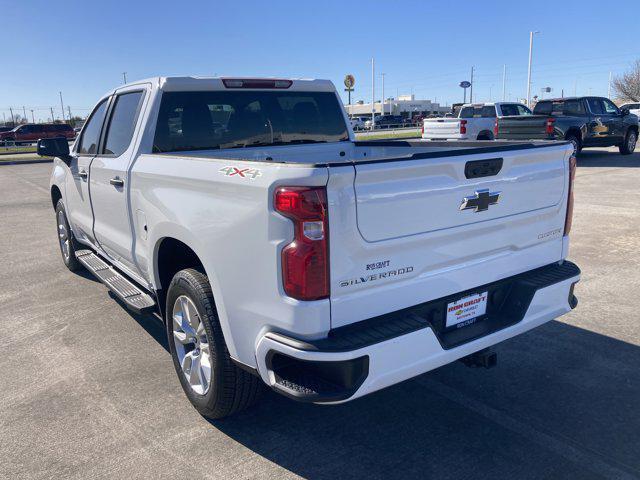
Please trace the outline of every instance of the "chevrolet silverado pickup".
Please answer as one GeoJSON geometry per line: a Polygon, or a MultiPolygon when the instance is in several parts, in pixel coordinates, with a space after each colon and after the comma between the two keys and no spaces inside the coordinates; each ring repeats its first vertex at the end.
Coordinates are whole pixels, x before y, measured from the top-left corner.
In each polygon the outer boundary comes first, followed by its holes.
{"type": "Polygon", "coordinates": [[[494,127],[496,118],[504,116],[524,116],[531,115],[531,111],[522,104],[510,102],[495,102],[497,103],[464,104],[459,107],[457,118],[431,118],[423,120],[422,131],[422,139],[439,141],[446,140],[494,140],[494,127]]]}
{"type": "Polygon", "coordinates": [[[163,320],[175,370],[188,399],[201,414],[214,419],[227,416],[256,402],[265,385],[292,399],[323,404],[346,402],[460,359],[471,366],[490,366],[496,361],[492,346],[567,313],[578,304],[573,290],[581,272],[567,258],[572,214],[574,161],[568,142],[357,142],[336,90],[330,81],[286,79],[159,77],[121,86],[101,97],[72,147],[63,139],[41,139],[38,154],[54,157],[50,189],[62,259],[69,270],[87,269],[107,286],[122,304],[136,312],[146,312],[163,320]]]}
{"type": "Polygon", "coordinates": [[[509,116],[497,119],[495,123],[495,137],[499,139],[524,140],[529,139],[565,140],[571,142],[575,156],[585,147],[599,147],[618,146],[621,154],[626,155],[634,152],[638,137],[638,116],[630,114],[629,109],[620,109],[606,97],[567,97],[558,99],[546,99],[538,102],[534,107],[533,116],[509,116]]]}

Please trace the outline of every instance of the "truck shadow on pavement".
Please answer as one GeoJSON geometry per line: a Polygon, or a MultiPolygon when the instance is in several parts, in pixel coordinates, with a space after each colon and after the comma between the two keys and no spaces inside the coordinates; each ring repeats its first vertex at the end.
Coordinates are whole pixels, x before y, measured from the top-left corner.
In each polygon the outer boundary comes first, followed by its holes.
{"type": "MultiPolygon", "coordinates": [[[[640,347],[556,320],[497,346],[498,366],[489,370],[468,368],[458,362],[349,403],[331,406],[319,406],[294,402],[270,391],[251,409],[224,420],[208,421],[215,428],[256,454],[299,476],[311,479],[380,478],[487,479],[640,478],[640,347]]],[[[157,316],[129,314],[168,352],[165,331],[157,316]]]]}
{"type": "Polygon", "coordinates": [[[225,420],[210,422],[217,428],[256,453],[300,476],[311,479],[338,478],[429,478],[439,479],[568,478],[640,478],[640,415],[638,411],[640,391],[640,350],[637,346],[555,321],[532,332],[498,345],[498,366],[490,370],[475,370],[456,363],[353,402],[335,406],[300,405],[271,392],[254,409],[225,420]]]}
{"type": "Polygon", "coordinates": [[[636,168],[640,167],[640,152],[638,151],[630,155],[622,155],[615,151],[611,151],[600,149],[593,149],[589,148],[582,151],[577,158],[577,167],[619,167],[636,168]]]}

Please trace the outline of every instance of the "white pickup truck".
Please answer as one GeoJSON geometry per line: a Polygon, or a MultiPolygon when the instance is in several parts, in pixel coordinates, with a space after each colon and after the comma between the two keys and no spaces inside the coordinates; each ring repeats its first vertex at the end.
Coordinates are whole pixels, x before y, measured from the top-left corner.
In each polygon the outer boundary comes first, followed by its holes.
{"type": "Polygon", "coordinates": [[[506,116],[531,115],[532,113],[526,106],[519,103],[507,102],[494,102],[496,103],[465,104],[460,109],[458,118],[432,118],[423,120],[422,139],[439,141],[444,140],[493,140],[495,136],[494,130],[496,118],[506,116]]]}
{"type": "Polygon", "coordinates": [[[192,77],[186,78],[153,78],[118,87],[101,98],[72,147],[60,139],[43,139],[38,142],[38,154],[55,157],[51,178],[51,200],[56,213],[58,238],[64,263],[71,271],[84,267],[102,281],[124,305],[137,312],[151,312],[164,321],[175,368],[188,399],[206,417],[221,418],[254,403],[265,385],[293,399],[318,403],[336,403],[354,399],[459,359],[470,365],[491,366],[496,360],[490,346],[554,319],[577,306],[574,288],[581,271],[567,259],[572,212],[572,182],[575,163],[568,142],[505,143],[356,142],[340,100],[331,81],[192,77]]]}

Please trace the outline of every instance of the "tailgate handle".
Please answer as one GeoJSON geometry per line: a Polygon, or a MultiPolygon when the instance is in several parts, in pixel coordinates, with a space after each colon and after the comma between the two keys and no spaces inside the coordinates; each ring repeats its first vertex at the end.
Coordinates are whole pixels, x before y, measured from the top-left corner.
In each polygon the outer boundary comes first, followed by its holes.
{"type": "Polygon", "coordinates": [[[498,174],[502,168],[503,162],[503,158],[496,158],[494,159],[471,161],[467,162],[465,166],[465,175],[466,179],[493,176],[498,174]]]}

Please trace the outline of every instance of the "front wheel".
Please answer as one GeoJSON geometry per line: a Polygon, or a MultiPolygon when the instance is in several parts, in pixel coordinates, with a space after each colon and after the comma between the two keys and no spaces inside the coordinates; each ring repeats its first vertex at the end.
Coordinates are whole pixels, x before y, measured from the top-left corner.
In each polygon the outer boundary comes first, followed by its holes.
{"type": "Polygon", "coordinates": [[[56,206],[56,219],[58,239],[63,261],[66,267],[71,271],[76,271],[81,270],[82,266],[76,257],[76,243],[69,225],[62,199],[60,199],[56,206]]]}
{"type": "Polygon", "coordinates": [[[629,130],[627,133],[623,142],[619,147],[619,150],[622,155],[628,155],[633,153],[635,149],[637,141],[637,133],[633,130],[629,130]]]}
{"type": "Polygon", "coordinates": [[[184,392],[192,404],[203,416],[214,419],[223,418],[246,408],[258,400],[264,388],[262,380],[234,364],[229,354],[219,322],[210,284],[206,275],[194,269],[186,269],[178,272],[173,278],[167,292],[166,309],[166,327],[169,345],[174,365],[184,392]]]}

